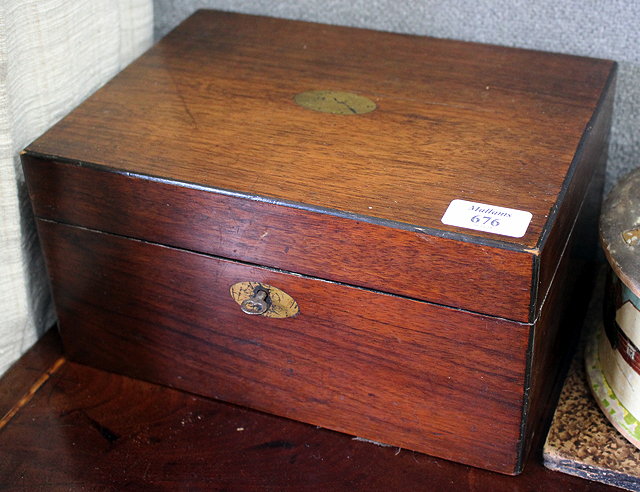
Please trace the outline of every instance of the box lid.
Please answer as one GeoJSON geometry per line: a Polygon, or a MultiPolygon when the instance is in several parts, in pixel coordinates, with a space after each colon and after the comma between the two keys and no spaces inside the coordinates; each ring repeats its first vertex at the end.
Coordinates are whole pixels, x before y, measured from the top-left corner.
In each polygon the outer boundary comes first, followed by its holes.
{"type": "Polygon", "coordinates": [[[613,77],[615,66],[609,61],[389,33],[200,10],[28,148],[26,157],[68,163],[70,175],[79,166],[92,173],[75,180],[85,191],[73,196],[71,175],[48,205],[34,196],[36,215],[82,225],[383,291],[526,322],[534,318],[539,257],[575,173],[576,163],[613,77]],[[522,238],[462,227],[454,220],[445,225],[442,218],[454,199],[473,202],[501,213],[500,207],[532,214],[522,238]],[[318,90],[344,92],[366,98],[376,109],[358,115],[341,94],[325,96],[348,108],[345,115],[310,110],[295,101],[298,94],[318,90]],[[72,196],[86,204],[70,203],[72,196]]]}

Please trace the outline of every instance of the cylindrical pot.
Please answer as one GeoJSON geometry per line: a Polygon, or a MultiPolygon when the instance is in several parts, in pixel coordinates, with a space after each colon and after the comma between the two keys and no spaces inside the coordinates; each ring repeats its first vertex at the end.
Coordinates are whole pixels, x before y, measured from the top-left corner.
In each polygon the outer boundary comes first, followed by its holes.
{"type": "Polygon", "coordinates": [[[603,321],[600,328],[587,343],[585,362],[591,390],[601,409],[617,430],[640,449],[640,169],[637,169],[621,180],[604,202],[600,223],[600,240],[610,267],[604,301],[603,321]]]}

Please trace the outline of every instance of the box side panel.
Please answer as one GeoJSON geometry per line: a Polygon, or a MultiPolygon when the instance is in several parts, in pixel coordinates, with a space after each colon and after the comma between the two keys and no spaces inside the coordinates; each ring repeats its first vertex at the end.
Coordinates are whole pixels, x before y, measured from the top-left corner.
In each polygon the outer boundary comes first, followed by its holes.
{"type": "Polygon", "coordinates": [[[558,208],[550,212],[555,216],[551,226],[543,236],[541,242],[539,285],[535,306],[536,314],[539,315],[551,285],[557,275],[560,260],[565,253],[569,254],[569,239],[576,234],[581,244],[576,244],[573,252],[588,260],[594,260],[598,241],[597,235],[604,174],[606,164],[614,96],[616,67],[612,67],[609,81],[603,92],[601,101],[592,119],[586,129],[577,153],[562,194],[558,202],[558,208]]]}
{"type": "Polygon", "coordinates": [[[597,245],[597,226],[602,196],[603,173],[606,162],[615,81],[612,80],[582,148],[573,181],[567,189],[558,217],[543,250],[541,257],[540,293],[537,304],[539,317],[534,326],[529,387],[527,398],[527,416],[523,430],[524,436],[523,459],[535,443],[544,437],[553,412],[572,350],[577,343],[595,278],[595,249],[597,245]]]}
{"type": "Polygon", "coordinates": [[[103,170],[24,155],[23,162],[35,213],[39,217],[242,261],[286,270],[519,321],[529,321],[533,256],[527,253],[464,242],[413,231],[398,229],[352,219],[217,193],[103,170]]]}
{"type": "Polygon", "coordinates": [[[366,290],[45,221],[39,219],[39,231],[45,248],[65,349],[77,361],[367,438],[506,473],[513,473],[516,465],[529,326],[366,290]],[[297,301],[301,312],[294,318],[276,319],[245,315],[229,294],[229,287],[238,281],[259,281],[283,289],[297,301]]]}
{"type": "Polygon", "coordinates": [[[566,280],[553,283],[548,295],[548,300],[539,320],[535,323],[532,338],[530,370],[528,386],[526,393],[525,416],[523,420],[522,463],[526,462],[528,454],[532,449],[537,448],[545,438],[570,361],[579,339],[579,335],[588,304],[596,271],[595,264],[567,254],[563,259],[558,272],[566,280]]]}

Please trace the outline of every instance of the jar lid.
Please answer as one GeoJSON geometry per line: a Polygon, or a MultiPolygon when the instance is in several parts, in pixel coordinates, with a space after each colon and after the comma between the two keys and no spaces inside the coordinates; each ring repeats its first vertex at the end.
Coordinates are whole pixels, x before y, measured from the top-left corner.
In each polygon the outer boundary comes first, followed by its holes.
{"type": "Polygon", "coordinates": [[[623,178],[614,188],[604,202],[600,222],[600,238],[607,259],[613,270],[618,277],[636,296],[640,296],[640,167],[623,178]]]}

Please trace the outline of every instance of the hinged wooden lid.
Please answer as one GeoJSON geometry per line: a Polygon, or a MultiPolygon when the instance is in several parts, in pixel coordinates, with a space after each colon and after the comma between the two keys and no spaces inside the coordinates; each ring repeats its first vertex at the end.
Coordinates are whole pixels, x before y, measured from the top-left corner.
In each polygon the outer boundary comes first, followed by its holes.
{"type": "MultiPolygon", "coordinates": [[[[244,244],[242,248],[222,246],[223,240],[174,239],[170,244],[385,291],[523,321],[530,321],[536,296],[537,261],[562,202],[568,195],[579,157],[613,77],[614,63],[607,61],[412,36],[210,11],[199,11],[27,149],[28,155],[88,166],[101,172],[113,171],[124,179],[153,181],[135,192],[144,194],[177,183],[192,194],[218,194],[219,220],[248,220],[264,207],[253,232],[243,221],[235,231],[228,224],[218,230],[228,244],[244,244]],[[532,214],[523,237],[513,237],[442,223],[443,214],[455,199],[532,214]],[[299,97],[310,91],[339,91],[324,97],[347,109],[341,114],[312,110],[299,97]],[[281,231],[276,242],[264,243],[269,225],[281,231]],[[350,97],[360,98],[368,110],[358,111],[350,97]],[[297,227],[294,210],[306,218],[297,227]],[[286,234],[287,222],[300,241],[286,234]]],[[[119,220],[101,222],[96,211],[94,223],[59,204],[45,212],[33,201],[40,217],[115,229],[109,232],[144,236],[146,226],[119,229],[119,220]]],[[[133,208],[122,209],[128,191],[126,186],[109,202],[124,215],[134,214],[133,208]]],[[[143,203],[139,197],[130,207],[159,207],[160,199],[143,203]]],[[[193,210],[191,217],[197,223],[202,210],[193,210]]],[[[176,205],[167,202],[165,218],[176,205]]],[[[203,234],[195,223],[191,235],[203,234]]],[[[97,191],[84,199],[97,200],[97,191]]],[[[179,234],[190,234],[186,225],[179,234]]]]}

